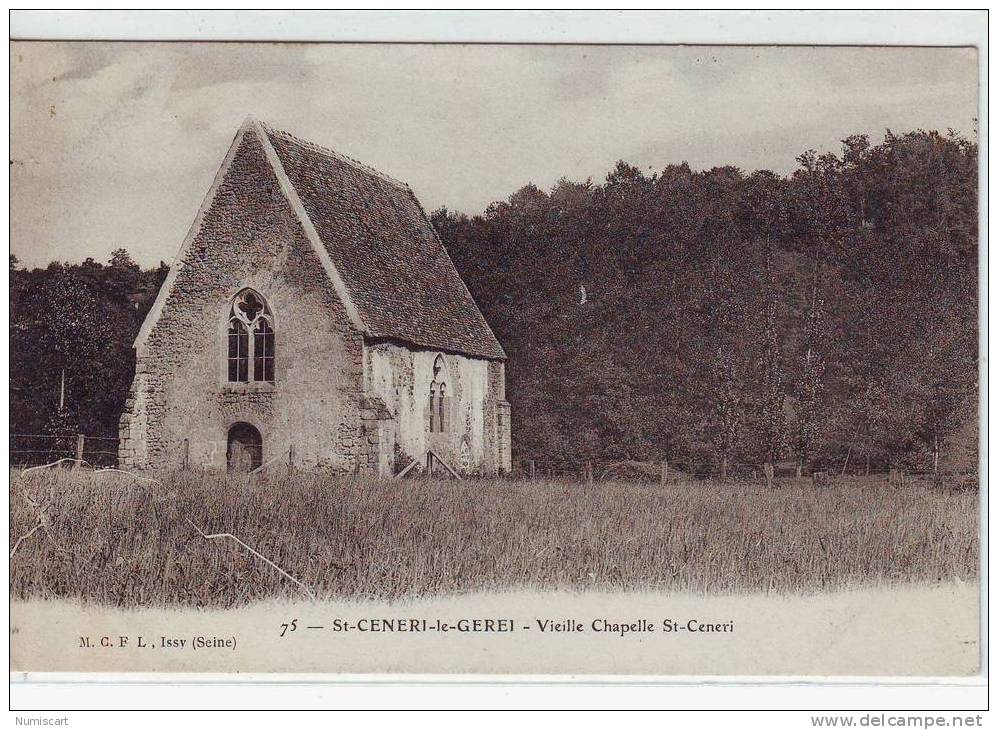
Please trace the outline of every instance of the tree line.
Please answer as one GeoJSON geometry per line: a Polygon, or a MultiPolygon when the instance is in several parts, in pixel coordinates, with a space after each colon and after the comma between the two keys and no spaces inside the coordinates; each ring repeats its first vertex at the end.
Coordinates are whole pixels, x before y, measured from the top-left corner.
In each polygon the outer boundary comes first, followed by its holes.
{"type": "MultiPolygon", "coordinates": [[[[760,464],[793,461],[801,468],[918,469],[972,468],[976,465],[978,352],[977,144],[957,134],[920,131],[886,137],[876,146],[864,135],[849,136],[838,154],[803,153],[791,175],[724,167],[694,172],[685,162],[651,174],[620,161],[602,183],[562,180],[548,192],[529,184],[475,217],[440,209],[430,216],[461,275],[507,352],[507,395],[512,405],[514,456],[570,466],[589,460],[668,460],[691,471],[728,474],[760,464]]],[[[11,429],[23,433],[76,429],[92,435],[114,436],[135,367],[131,344],[168,270],[166,264],[144,271],[120,248],[108,262],[56,263],[27,271],[11,256],[11,429]]]]}
{"type": "Polygon", "coordinates": [[[55,262],[43,269],[25,270],[14,255],[10,255],[10,412],[12,433],[63,436],[79,433],[110,440],[118,436],[117,426],[134,373],[134,353],[131,346],[169,268],[162,261],[157,268],[142,270],[123,247],[114,251],[107,265],[89,258],[78,264],[55,262]]]}
{"type": "Polygon", "coordinates": [[[800,469],[905,467],[909,469],[970,468],[976,465],[977,369],[977,145],[955,133],[917,132],[887,135],[878,146],[861,134],[844,139],[840,154],[803,153],[790,176],[720,167],[696,173],[683,163],[650,175],[620,161],[601,184],[563,180],[547,192],[529,184],[474,218],[440,209],[432,218],[466,283],[509,354],[507,391],[513,410],[514,452],[570,465],[584,460],[669,459],[697,472],[725,473],[734,468],[793,460],[800,469]]]}

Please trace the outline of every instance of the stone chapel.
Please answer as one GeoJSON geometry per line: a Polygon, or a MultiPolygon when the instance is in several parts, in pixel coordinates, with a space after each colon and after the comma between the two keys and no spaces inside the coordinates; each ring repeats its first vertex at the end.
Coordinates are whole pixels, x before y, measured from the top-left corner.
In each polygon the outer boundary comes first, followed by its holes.
{"type": "Polygon", "coordinates": [[[297,467],[388,476],[439,462],[459,474],[493,475],[510,470],[510,408],[504,386],[505,353],[464,284],[411,188],[350,158],[248,119],[237,133],[135,341],[136,372],[120,423],[119,463],[126,468],[170,468],[186,464],[248,472],[286,461],[297,467]]]}

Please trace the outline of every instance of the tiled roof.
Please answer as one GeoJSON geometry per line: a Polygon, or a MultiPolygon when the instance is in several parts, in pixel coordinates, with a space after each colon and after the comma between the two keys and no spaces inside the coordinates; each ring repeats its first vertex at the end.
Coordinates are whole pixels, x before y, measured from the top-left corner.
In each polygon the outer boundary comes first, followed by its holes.
{"type": "Polygon", "coordinates": [[[356,161],[261,124],[307,214],[372,336],[401,340],[416,345],[492,359],[505,359],[505,353],[476,305],[410,187],[356,161]]]}

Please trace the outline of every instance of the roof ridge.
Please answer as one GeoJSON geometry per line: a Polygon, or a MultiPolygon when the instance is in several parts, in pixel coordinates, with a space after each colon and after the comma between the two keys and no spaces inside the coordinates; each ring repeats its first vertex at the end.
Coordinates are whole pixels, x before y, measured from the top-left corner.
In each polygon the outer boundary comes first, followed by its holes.
{"type": "Polygon", "coordinates": [[[505,360],[506,354],[467,287],[421,202],[411,187],[356,160],[250,118],[246,123],[255,131],[286,195],[317,251],[344,304],[353,302],[365,337],[399,340],[414,346],[461,353],[469,357],[491,360],[505,360]]]}
{"type": "Polygon", "coordinates": [[[379,178],[409,193],[413,192],[408,184],[355,159],[346,155],[307,140],[302,139],[291,133],[274,127],[260,120],[261,125],[267,133],[281,135],[296,144],[314,151],[334,158],[379,178]]]}

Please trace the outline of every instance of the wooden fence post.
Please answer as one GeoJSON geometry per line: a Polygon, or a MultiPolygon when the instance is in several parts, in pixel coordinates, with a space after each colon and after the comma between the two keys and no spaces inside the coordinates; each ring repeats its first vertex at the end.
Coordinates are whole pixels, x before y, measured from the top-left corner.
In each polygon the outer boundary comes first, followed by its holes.
{"type": "Polygon", "coordinates": [[[585,466],[586,482],[587,486],[593,486],[593,467],[591,461],[587,461],[585,466]]]}
{"type": "Polygon", "coordinates": [[[667,483],[668,479],[669,466],[667,460],[663,460],[661,467],[660,479],[661,485],[664,488],[667,483]]]}
{"type": "Polygon", "coordinates": [[[85,440],[85,436],[82,434],[78,434],[76,448],[75,467],[78,468],[81,466],[83,458],[85,440]]]}
{"type": "Polygon", "coordinates": [[[535,478],[535,462],[532,458],[529,461],[529,478],[534,481],[535,478]]]}
{"type": "Polygon", "coordinates": [[[189,454],[190,448],[189,439],[184,438],[183,443],[183,455],[182,468],[186,471],[189,467],[189,454]]]}
{"type": "Polygon", "coordinates": [[[294,470],[294,448],[292,443],[289,447],[288,463],[289,469],[289,474],[293,474],[294,470]]]}

